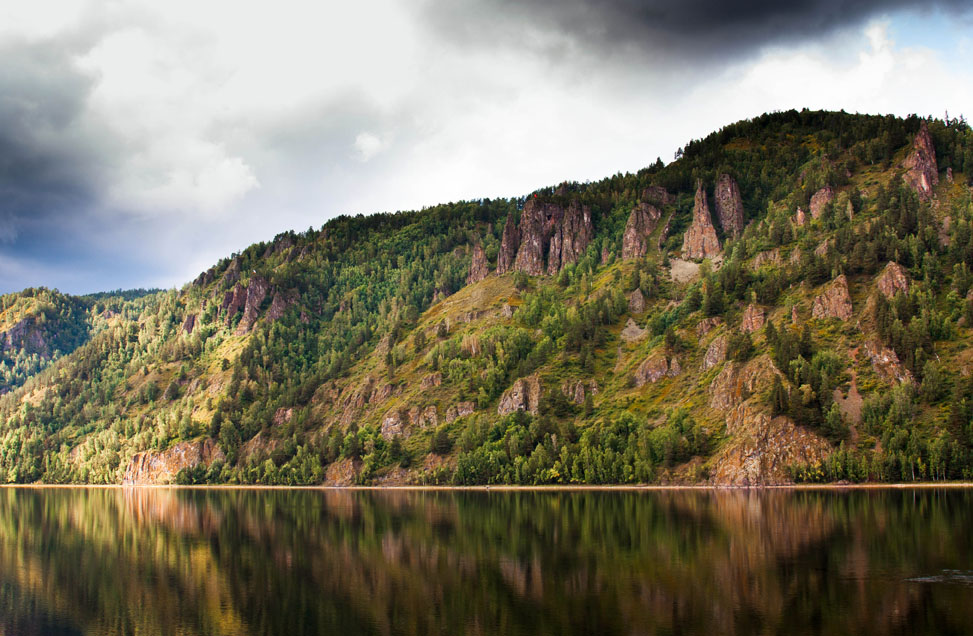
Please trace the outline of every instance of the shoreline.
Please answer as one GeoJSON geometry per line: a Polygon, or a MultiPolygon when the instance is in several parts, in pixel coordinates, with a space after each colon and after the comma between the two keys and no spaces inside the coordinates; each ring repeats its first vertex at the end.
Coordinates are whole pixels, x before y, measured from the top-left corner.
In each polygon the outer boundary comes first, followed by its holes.
{"type": "Polygon", "coordinates": [[[725,485],[543,485],[536,486],[508,485],[442,486],[424,485],[400,485],[344,486],[330,485],[296,486],[245,484],[214,484],[192,485],[160,484],[0,484],[0,488],[11,489],[134,489],[212,490],[342,491],[485,492],[632,492],[697,491],[799,491],[822,490],[840,491],[851,490],[920,490],[943,489],[973,489],[973,482],[921,482],[917,483],[820,484],[792,484],[749,486],[725,485]]]}

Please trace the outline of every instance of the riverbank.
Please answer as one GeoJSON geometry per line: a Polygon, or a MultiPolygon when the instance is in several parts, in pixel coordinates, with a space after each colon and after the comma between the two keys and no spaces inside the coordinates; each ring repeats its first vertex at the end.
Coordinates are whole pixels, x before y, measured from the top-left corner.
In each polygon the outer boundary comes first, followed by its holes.
{"type": "Polygon", "coordinates": [[[806,490],[859,490],[958,489],[973,488],[973,482],[921,482],[917,483],[817,484],[790,484],[747,486],[725,485],[542,485],[535,486],[509,485],[443,486],[423,485],[334,486],[330,485],[294,486],[247,484],[243,485],[233,484],[180,485],[170,484],[143,484],[133,485],[111,484],[0,484],[0,488],[73,489],[86,488],[109,489],[172,489],[195,490],[294,490],[317,491],[432,491],[509,492],[524,491],[547,492],[624,491],[762,491],[785,490],[799,491],[806,490]]]}

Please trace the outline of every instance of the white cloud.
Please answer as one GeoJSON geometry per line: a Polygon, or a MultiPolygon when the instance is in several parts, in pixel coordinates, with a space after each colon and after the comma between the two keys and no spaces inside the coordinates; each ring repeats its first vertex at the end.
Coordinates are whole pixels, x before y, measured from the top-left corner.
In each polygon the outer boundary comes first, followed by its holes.
{"type": "Polygon", "coordinates": [[[354,143],[354,147],[358,157],[363,162],[367,161],[383,150],[387,144],[381,138],[374,134],[366,131],[358,134],[355,139],[354,143]]]}

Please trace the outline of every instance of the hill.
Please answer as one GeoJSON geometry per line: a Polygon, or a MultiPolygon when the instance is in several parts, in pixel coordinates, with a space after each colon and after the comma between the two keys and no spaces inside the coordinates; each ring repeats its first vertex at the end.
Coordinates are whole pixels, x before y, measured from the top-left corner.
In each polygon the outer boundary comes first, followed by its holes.
{"type": "MultiPolygon", "coordinates": [[[[20,370],[0,400],[0,477],[19,482],[152,483],[698,483],[763,484],[796,481],[969,479],[973,473],[973,385],[969,371],[973,298],[970,172],[973,168],[973,134],[965,122],[789,110],[739,122],[681,148],[675,161],[591,183],[566,183],[514,199],[451,203],[419,211],[333,219],[317,230],[283,234],[226,258],[180,290],[66,300],[50,330],[58,354],[20,370]]],[[[28,292],[4,298],[4,335],[27,317],[28,292]]],[[[33,341],[21,327],[9,341],[25,352],[33,341]]]]}

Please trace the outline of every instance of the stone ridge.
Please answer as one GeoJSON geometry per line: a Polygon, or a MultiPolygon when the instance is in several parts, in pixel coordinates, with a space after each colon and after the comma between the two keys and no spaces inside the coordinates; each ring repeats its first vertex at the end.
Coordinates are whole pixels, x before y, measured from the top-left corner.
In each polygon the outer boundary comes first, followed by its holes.
{"type": "Polygon", "coordinates": [[[685,234],[682,251],[682,257],[687,259],[700,260],[717,256],[721,250],[720,244],[714,227],[708,205],[705,191],[701,179],[697,183],[693,214],[693,222],[685,234]]]}
{"type": "Polygon", "coordinates": [[[570,201],[566,208],[558,203],[540,200],[535,195],[526,202],[518,225],[514,224],[512,216],[508,217],[503,233],[498,261],[497,274],[503,274],[512,271],[521,271],[531,275],[557,274],[566,266],[577,261],[591,242],[594,233],[590,208],[575,200],[570,201]]]}

